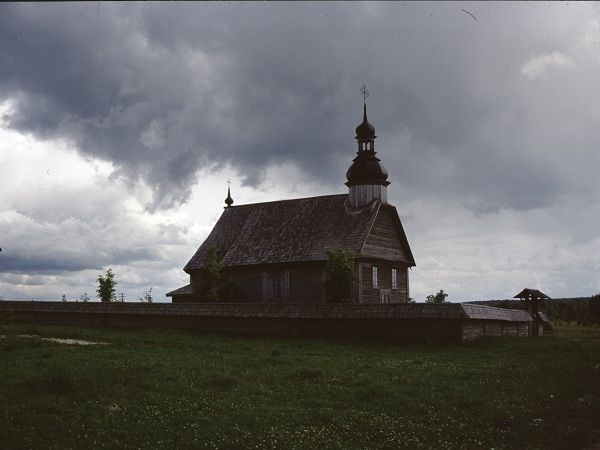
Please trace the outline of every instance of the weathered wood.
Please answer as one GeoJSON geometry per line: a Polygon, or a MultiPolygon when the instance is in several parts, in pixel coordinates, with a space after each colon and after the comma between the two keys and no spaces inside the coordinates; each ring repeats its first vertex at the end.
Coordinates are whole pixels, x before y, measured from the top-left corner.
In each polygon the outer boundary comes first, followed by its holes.
{"type": "MultiPolygon", "coordinates": [[[[55,312],[41,312],[36,315],[36,323],[60,325],[97,325],[136,328],[141,327],[188,329],[205,332],[225,332],[259,334],[290,334],[306,336],[339,336],[393,339],[439,339],[461,341],[459,322],[455,320],[389,319],[382,318],[366,319],[321,319],[217,316],[217,317],[186,315],[120,314],[116,313],[98,314],[53,311],[55,312]]],[[[21,322],[32,322],[33,314],[22,312],[15,317],[21,322]]]]}
{"type": "Polygon", "coordinates": [[[503,335],[508,336],[519,336],[519,332],[516,323],[508,323],[503,325],[503,335]]]}
{"type": "Polygon", "coordinates": [[[408,301],[407,268],[389,263],[383,263],[361,262],[361,277],[362,303],[380,303],[380,289],[391,289],[391,303],[403,303],[408,301]],[[372,268],[375,264],[378,268],[378,287],[372,286],[372,268]],[[391,283],[391,269],[396,267],[398,275],[397,280],[398,283],[396,288],[392,288],[391,283]]]}
{"type": "MultiPolygon", "coordinates": [[[[326,252],[327,248],[345,248],[357,253],[359,261],[374,260],[381,264],[381,288],[391,288],[389,279],[391,267],[387,263],[394,263],[402,276],[398,277],[399,285],[391,294],[391,302],[406,302],[408,292],[407,267],[414,266],[414,259],[395,208],[389,204],[378,201],[358,209],[349,208],[347,195],[328,196],[228,207],[209,236],[185,267],[185,271],[190,274],[190,285],[170,292],[173,302],[200,301],[200,274],[207,249],[216,244],[224,265],[220,297],[221,301],[278,302],[295,301],[300,298],[320,299],[326,301],[322,271],[320,283],[312,276],[293,279],[291,273],[298,265],[315,264],[323,268],[327,259],[326,252]],[[303,288],[307,294],[299,293],[303,288]]],[[[379,291],[365,290],[366,282],[363,271],[359,269],[359,282],[354,300],[358,302],[379,303],[379,291]]]]}
{"type": "Polygon", "coordinates": [[[501,323],[497,322],[485,323],[484,321],[484,335],[487,336],[502,336],[503,334],[503,329],[501,323]]]}
{"type": "Polygon", "coordinates": [[[357,303],[365,303],[364,299],[363,298],[363,263],[359,261],[357,264],[357,275],[356,279],[357,281],[357,303]]]}
{"type": "Polygon", "coordinates": [[[464,341],[468,341],[477,339],[483,337],[485,334],[484,324],[480,320],[475,322],[464,322],[462,325],[462,335],[461,339],[464,341]]]}
{"type": "Polygon", "coordinates": [[[289,301],[292,303],[308,303],[321,302],[323,294],[322,279],[323,269],[319,268],[293,268],[288,270],[289,288],[289,301]]]}
{"type": "Polygon", "coordinates": [[[359,208],[368,205],[374,201],[377,200],[387,203],[387,187],[382,185],[355,185],[349,187],[349,203],[354,208],[359,208]]]}
{"type": "Polygon", "coordinates": [[[229,274],[233,280],[233,285],[231,288],[233,291],[233,298],[237,301],[256,302],[261,301],[262,295],[263,283],[262,272],[253,270],[243,270],[236,272],[230,272],[229,274]]]}
{"type": "Polygon", "coordinates": [[[402,261],[407,259],[407,255],[404,249],[406,245],[405,238],[402,231],[398,227],[392,212],[387,208],[381,207],[371,229],[370,233],[360,255],[402,261]]]}
{"type": "Polygon", "coordinates": [[[361,253],[361,256],[365,257],[378,258],[391,261],[404,261],[404,254],[401,250],[390,248],[385,248],[380,246],[376,246],[368,244],[365,244],[361,253]]]}
{"type": "Polygon", "coordinates": [[[387,249],[391,249],[398,250],[400,255],[403,255],[401,243],[395,237],[391,238],[382,236],[378,236],[373,234],[368,238],[366,245],[372,247],[381,247],[387,249]]]}

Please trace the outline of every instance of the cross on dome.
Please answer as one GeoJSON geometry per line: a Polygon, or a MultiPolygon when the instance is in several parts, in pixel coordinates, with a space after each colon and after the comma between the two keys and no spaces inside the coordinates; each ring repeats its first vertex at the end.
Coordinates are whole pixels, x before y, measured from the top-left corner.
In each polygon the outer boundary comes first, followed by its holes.
{"type": "Polygon", "coordinates": [[[360,91],[363,95],[363,99],[365,106],[366,104],[366,98],[370,97],[369,96],[369,92],[367,88],[366,84],[363,83],[362,87],[361,87],[360,91]]]}

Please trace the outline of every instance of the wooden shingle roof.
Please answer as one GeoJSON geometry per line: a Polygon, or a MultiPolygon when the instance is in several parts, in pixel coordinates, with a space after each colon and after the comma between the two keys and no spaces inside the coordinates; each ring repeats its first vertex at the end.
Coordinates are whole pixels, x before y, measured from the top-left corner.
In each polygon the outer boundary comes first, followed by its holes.
{"type": "Polygon", "coordinates": [[[351,209],[347,203],[347,194],[323,196],[234,206],[226,208],[210,234],[183,269],[189,271],[200,269],[204,264],[207,250],[215,244],[225,267],[251,265],[316,261],[326,261],[326,248],[345,248],[359,254],[368,236],[382,203],[378,201],[359,209],[351,209]]]}
{"type": "Polygon", "coordinates": [[[167,297],[171,297],[174,295],[191,295],[193,294],[193,290],[191,284],[188,284],[184,286],[167,293],[166,295],[167,297]]]}
{"type": "Polygon", "coordinates": [[[472,319],[493,320],[530,321],[531,317],[527,311],[516,309],[507,309],[467,303],[462,303],[461,305],[466,316],[472,319]]]}

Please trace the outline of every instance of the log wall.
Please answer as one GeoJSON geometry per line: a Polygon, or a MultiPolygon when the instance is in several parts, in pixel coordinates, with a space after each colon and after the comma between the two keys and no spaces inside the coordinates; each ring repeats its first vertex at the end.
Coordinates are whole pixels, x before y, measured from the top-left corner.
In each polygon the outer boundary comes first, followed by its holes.
{"type": "Polygon", "coordinates": [[[320,268],[298,268],[289,270],[289,303],[319,303],[325,301],[323,283],[324,270],[320,268]]]}
{"type": "Polygon", "coordinates": [[[396,265],[392,263],[370,262],[362,262],[359,267],[360,275],[356,280],[361,283],[360,291],[362,295],[360,303],[371,304],[380,303],[380,289],[390,289],[391,293],[391,303],[403,303],[408,301],[408,268],[396,265]],[[391,274],[392,268],[397,268],[397,288],[392,289],[391,284],[391,274]],[[373,286],[372,267],[377,265],[378,279],[378,286],[373,286]]]}
{"type": "Polygon", "coordinates": [[[525,337],[529,335],[529,322],[518,322],[491,320],[465,320],[462,324],[462,340],[465,341],[473,340],[488,336],[492,337],[497,336],[516,336],[525,337]]]}
{"type": "Polygon", "coordinates": [[[253,303],[262,301],[263,277],[262,271],[256,270],[241,270],[227,273],[227,278],[231,284],[225,291],[229,291],[225,295],[231,299],[228,301],[241,302],[246,302],[253,303]]]}
{"type": "Polygon", "coordinates": [[[0,320],[45,324],[118,326],[123,327],[156,327],[186,329],[204,332],[224,332],[278,334],[290,334],[308,336],[346,336],[356,338],[379,338],[405,340],[427,340],[468,341],[487,336],[527,336],[529,323],[524,321],[466,319],[459,316],[461,305],[422,305],[418,304],[365,306],[353,305],[236,305],[232,304],[212,305],[187,305],[124,303],[117,304],[44,302],[0,302],[0,320]],[[437,314],[438,318],[426,318],[429,313],[437,314]]]}

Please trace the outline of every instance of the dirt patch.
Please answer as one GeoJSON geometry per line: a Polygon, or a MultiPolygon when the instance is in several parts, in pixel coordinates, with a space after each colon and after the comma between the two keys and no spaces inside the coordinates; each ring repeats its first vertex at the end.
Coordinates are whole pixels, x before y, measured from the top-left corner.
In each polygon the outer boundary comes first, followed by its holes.
{"type": "MultiPolygon", "coordinates": [[[[42,337],[38,335],[16,335],[17,338],[38,339],[44,341],[63,344],[68,345],[108,345],[108,343],[102,342],[98,342],[75,339],[54,338],[48,337],[42,337]]],[[[6,338],[7,336],[1,334],[0,338],[6,338]]]]}

